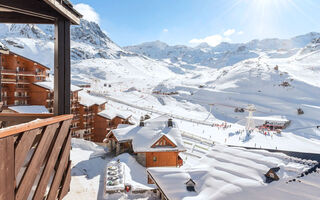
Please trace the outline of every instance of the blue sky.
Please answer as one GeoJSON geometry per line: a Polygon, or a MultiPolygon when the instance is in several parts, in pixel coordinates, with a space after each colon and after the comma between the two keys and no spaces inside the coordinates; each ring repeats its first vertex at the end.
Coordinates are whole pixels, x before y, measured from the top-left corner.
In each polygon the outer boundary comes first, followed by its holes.
{"type": "Polygon", "coordinates": [[[81,4],[76,6],[88,19],[98,22],[102,29],[107,32],[111,39],[121,46],[132,45],[149,41],[160,40],[172,45],[181,44],[193,46],[202,42],[206,42],[214,46],[224,41],[231,42],[245,42],[255,39],[271,38],[275,37],[280,38],[288,38],[313,31],[320,32],[320,0],[71,0],[74,5],[81,4]],[[82,4],[88,4],[92,9],[87,6],[82,4]]]}

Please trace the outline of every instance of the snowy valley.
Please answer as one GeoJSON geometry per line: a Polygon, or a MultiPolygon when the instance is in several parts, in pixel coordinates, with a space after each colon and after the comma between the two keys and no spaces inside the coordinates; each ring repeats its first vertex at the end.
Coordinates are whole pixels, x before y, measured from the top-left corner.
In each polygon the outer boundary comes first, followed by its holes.
{"type": "MultiPolygon", "coordinates": [[[[141,116],[148,115],[154,118],[165,115],[174,119],[180,129],[187,151],[181,154],[185,163],[182,168],[192,173],[200,169],[192,167],[202,162],[207,164],[203,172],[206,176],[203,183],[203,192],[207,189],[205,184],[224,184],[231,188],[225,189],[222,196],[216,195],[215,199],[229,199],[224,195],[240,190],[244,200],[246,196],[244,191],[252,192],[250,187],[266,186],[259,173],[281,162],[281,178],[287,181],[297,176],[316,164],[311,161],[302,159],[294,160],[290,157],[280,154],[272,154],[266,151],[244,150],[239,146],[277,150],[316,153],[320,153],[320,128],[320,89],[320,33],[310,33],[289,39],[275,39],[255,40],[241,44],[225,43],[212,47],[204,43],[194,47],[180,45],[170,46],[160,41],[144,43],[140,45],[121,47],[114,43],[100,28],[96,23],[82,20],[80,26],[73,26],[71,30],[71,39],[72,83],[76,85],[83,84],[91,84],[90,94],[108,99],[108,107],[131,113],[137,125],[141,116]],[[256,131],[248,136],[245,129],[248,113],[245,109],[250,103],[256,106],[255,116],[290,120],[290,125],[279,134],[274,131],[256,131]],[[244,162],[257,163],[246,172],[238,173],[231,170],[233,166],[244,162]],[[236,153],[242,154],[241,158],[233,163],[221,158],[236,153]],[[211,176],[215,176],[208,170],[208,166],[217,169],[219,182],[211,183],[211,176]],[[241,183],[231,181],[233,177],[241,178],[241,183]],[[236,112],[237,108],[244,108],[244,112],[236,112]],[[270,161],[263,161],[264,156],[270,157],[270,161]],[[299,108],[303,110],[303,115],[296,112],[299,108]],[[225,145],[237,146],[229,149],[225,145]],[[222,170],[221,166],[231,167],[222,170]],[[213,164],[210,159],[217,160],[213,164]]],[[[127,175],[132,176],[131,183],[146,188],[145,170],[127,154],[113,158],[105,149],[90,142],[74,139],[71,157],[74,162],[72,172],[73,180],[70,193],[67,199],[73,199],[77,194],[85,195],[76,199],[103,198],[101,185],[103,181],[104,170],[103,166],[112,160],[120,159],[130,170],[130,166],[144,175],[140,178],[134,177],[132,172],[127,175]]],[[[0,24],[0,41],[12,51],[50,67],[53,74],[53,27],[48,25],[40,25],[0,24]]],[[[150,193],[146,195],[121,195],[110,196],[111,199],[153,199],[155,194],[150,193]]],[[[317,173],[316,178],[305,177],[304,187],[313,190],[320,177],[317,173]]],[[[300,187],[295,183],[289,186],[283,181],[287,192],[300,187]]],[[[310,199],[316,199],[317,193],[310,192],[310,199]]],[[[279,198],[286,197],[286,192],[279,191],[279,198]]],[[[203,198],[207,192],[193,198],[203,198]]],[[[236,156],[229,156],[230,161],[236,156]]],[[[153,172],[161,174],[161,170],[153,172]]],[[[172,172],[179,175],[180,172],[172,172]]]]}

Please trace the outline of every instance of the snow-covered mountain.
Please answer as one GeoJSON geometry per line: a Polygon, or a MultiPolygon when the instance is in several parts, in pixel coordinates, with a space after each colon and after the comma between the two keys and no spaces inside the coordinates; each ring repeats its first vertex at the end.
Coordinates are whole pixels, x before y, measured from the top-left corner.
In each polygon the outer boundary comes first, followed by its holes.
{"type": "MultiPolygon", "coordinates": [[[[93,78],[106,79],[106,72],[110,69],[111,71],[117,69],[117,73],[124,75],[129,75],[128,72],[142,76],[155,76],[159,70],[170,77],[173,73],[168,68],[166,63],[161,62],[124,50],[114,43],[100,28],[98,24],[84,20],[81,20],[81,24],[78,26],[72,26],[71,31],[71,51],[72,71],[74,76],[74,80],[86,80],[88,81],[93,78]],[[151,70],[155,67],[157,70],[151,70]]],[[[53,40],[54,28],[52,25],[15,24],[14,24],[0,24],[0,41],[12,51],[37,61],[53,69],[53,52],[54,44],[53,40]]]]}
{"type": "MultiPolygon", "coordinates": [[[[182,115],[199,120],[210,120],[219,119],[234,123],[245,119],[247,113],[235,113],[233,107],[244,107],[248,104],[256,104],[258,112],[254,115],[266,116],[275,115],[285,116],[292,121],[289,130],[296,134],[311,138],[320,139],[320,131],[316,129],[298,129],[302,127],[320,125],[320,58],[320,33],[311,33],[289,39],[275,39],[255,40],[242,44],[222,43],[214,48],[204,43],[196,47],[179,46],[171,46],[158,41],[130,47],[121,48],[110,39],[100,28],[98,24],[82,20],[80,26],[73,26],[71,30],[72,64],[72,79],[73,83],[90,82],[93,86],[94,91],[112,96],[135,105],[150,107],[154,109],[177,115],[182,115]],[[305,115],[297,115],[297,108],[301,108],[305,111],[305,115]],[[161,95],[153,93],[159,91],[175,95],[161,95]],[[113,86],[106,88],[106,84],[113,86]],[[209,104],[215,104],[211,108],[209,104]]],[[[53,27],[49,25],[40,25],[0,24],[0,41],[12,51],[35,60],[52,68],[53,64],[53,27]]]]}
{"type": "Polygon", "coordinates": [[[253,40],[247,43],[228,43],[224,42],[215,47],[212,47],[205,43],[203,43],[195,47],[190,47],[182,45],[170,46],[165,43],[158,41],[145,43],[138,45],[125,47],[126,50],[138,53],[159,60],[170,60],[170,62],[178,64],[183,68],[189,68],[195,65],[205,66],[215,68],[219,68],[235,64],[246,59],[259,57],[260,53],[263,52],[271,57],[275,58],[288,57],[294,55],[299,49],[304,47],[312,41],[320,37],[320,33],[310,33],[308,34],[299,36],[289,39],[275,39],[253,40]]]}

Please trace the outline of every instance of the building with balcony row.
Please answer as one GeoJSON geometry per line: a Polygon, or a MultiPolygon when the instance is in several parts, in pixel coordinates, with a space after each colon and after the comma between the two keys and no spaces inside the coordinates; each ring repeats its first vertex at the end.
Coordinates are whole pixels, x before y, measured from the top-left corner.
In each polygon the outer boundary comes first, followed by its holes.
{"type": "MultiPolygon", "coordinates": [[[[52,113],[54,112],[54,83],[49,77],[49,68],[34,61],[12,52],[1,43],[0,44],[0,67],[1,99],[3,106],[4,112],[11,112],[16,113],[15,109],[22,110],[28,110],[29,113],[37,113],[40,111],[36,110],[32,111],[32,109],[41,108],[45,107],[47,112],[52,113]]],[[[103,98],[92,96],[82,88],[72,85],[71,84],[70,90],[71,112],[74,116],[70,128],[72,136],[102,143],[107,133],[118,126],[118,124],[129,124],[130,113],[120,113],[111,108],[106,110],[106,100],[103,98]]]]}
{"type": "Polygon", "coordinates": [[[1,48],[0,57],[0,78],[1,88],[0,99],[3,103],[4,107],[15,105],[35,105],[34,99],[37,99],[36,94],[32,93],[30,88],[31,84],[36,82],[45,81],[48,76],[48,72],[49,68],[34,61],[12,52],[5,48],[1,48]]]}

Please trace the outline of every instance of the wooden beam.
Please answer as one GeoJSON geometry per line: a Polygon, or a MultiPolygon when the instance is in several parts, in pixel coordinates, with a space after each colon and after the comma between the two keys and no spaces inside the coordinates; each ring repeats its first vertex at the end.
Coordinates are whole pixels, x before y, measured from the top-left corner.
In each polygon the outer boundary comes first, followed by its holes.
{"type": "Polygon", "coordinates": [[[36,136],[42,132],[42,129],[35,129],[33,130],[24,132],[21,137],[16,146],[15,151],[15,176],[17,176],[24,162],[26,157],[29,152],[30,148],[31,148],[35,138],[36,138],[36,136]]]}
{"type": "Polygon", "coordinates": [[[47,19],[39,18],[34,16],[26,15],[21,13],[13,12],[0,12],[0,23],[19,23],[44,24],[53,24],[54,22],[54,21],[47,19]]]}
{"type": "Polygon", "coordinates": [[[80,23],[80,17],[82,16],[77,16],[72,12],[61,4],[59,1],[53,0],[42,0],[45,2],[62,15],[68,19],[73,23],[71,24],[79,25],[80,23]]]}
{"type": "Polygon", "coordinates": [[[1,8],[11,10],[11,11],[27,15],[36,17],[38,18],[47,19],[51,21],[52,24],[56,18],[60,16],[60,14],[53,9],[48,5],[45,2],[36,0],[27,1],[23,0],[1,0],[0,5],[1,8]]]}
{"type": "Polygon", "coordinates": [[[35,193],[33,199],[34,200],[42,200],[46,190],[50,178],[54,170],[54,167],[56,163],[57,159],[65,141],[65,143],[69,132],[70,122],[71,124],[71,118],[70,120],[64,121],[58,133],[57,132],[57,137],[54,143],[53,148],[50,152],[50,154],[48,158],[48,160],[45,166],[39,182],[35,193]]]}
{"type": "Polygon", "coordinates": [[[8,127],[20,124],[25,123],[32,121],[36,119],[41,119],[46,118],[53,117],[53,114],[21,114],[21,115],[17,113],[0,113],[0,121],[6,122],[5,123],[5,127],[8,127]]]}
{"type": "Polygon", "coordinates": [[[66,174],[63,180],[62,181],[62,187],[58,196],[58,199],[61,200],[67,195],[70,189],[71,177],[71,161],[69,161],[68,166],[66,172],[66,174]]]}
{"type": "Polygon", "coordinates": [[[0,200],[13,200],[15,199],[14,195],[15,189],[14,181],[15,183],[14,166],[14,137],[12,136],[13,137],[4,138],[0,139],[0,156],[1,160],[0,165],[0,173],[1,171],[0,180],[0,200]]]}
{"type": "MultiPolygon", "coordinates": [[[[49,20],[51,24],[54,24],[55,19],[59,18],[64,18],[69,21],[76,25],[80,24],[80,18],[83,16],[76,11],[72,8],[68,8],[67,6],[63,5],[62,1],[54,0],[27,0],[29,1],[23,0],[1,0],[0,5],[0,11],[8,13],[11,12],[15,12],[27,15],[36,17],[41,21],[40,19],[44,19],[49,20]]],[[[24,18],[20,18],[20,22],[17,18],[14,23],[26,23],[24,18]]],[[[43,23],[36,20],[29,23],[43,23]]],[[[7,23],[13,23],[8,21],[7,23]]]]}
{"type": "Polygon", "coordinates": [[[52,140],[60,124],[56,123],[51,125],[47,126],[35,151],[33,155],[22,179],[17,189],[16,194],[16,200],[23,200],[28,198],[30,192],[34,182],[39,172],[41,166],[49,149],[52,140]]]}
{"type": "Polygon", "coordinates": [[[54,59],[54,115],[70,114],[70,88],[71,80],[70,82],[71,77],[70,55],[70,22],[63,18],[59,18],[55,23],[55,36],[54,59]]]}
{"type": "Polygon", "coordinates": [[[34,129],[41,128],[44,126],[47,126],[51,124],[55,124],[55,123],[70,119],[74,118],[73,117],[73,115],[61,115],[63,116],[58,116],[46,119],[42,119],[40,120],[34,121],[24,124],[18,125],[11,127],[6,128],[4,129],[0,129],[0,138],[8,137],[9,136],[13,136],[21,133],[27,131],[34,129]]]}
{"type": "Polygon", "coordinates": [[[59,161],[57,161],[58,165],[58,167],[53,179],[50,190],[48,194],[47,200],[54,200],[57,198],[58,192],[59,187],[60,187],[63,176],[64,173],[68,166],[69,161],[68,157],[69,158],[71,146],[71,134],[69,134],[68,138],[65,140],[67,140],[64,147],[62,149],[63,151],[59,161]]]}

